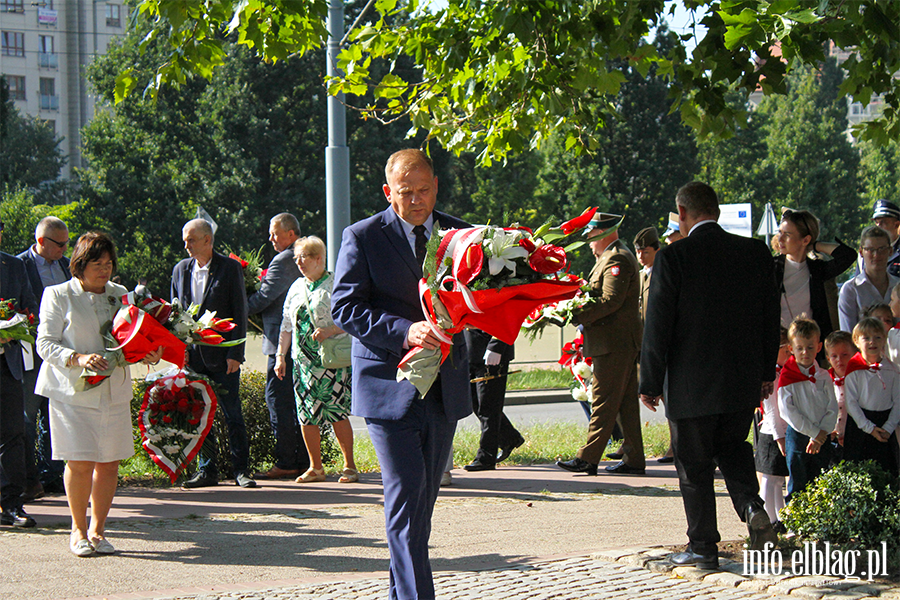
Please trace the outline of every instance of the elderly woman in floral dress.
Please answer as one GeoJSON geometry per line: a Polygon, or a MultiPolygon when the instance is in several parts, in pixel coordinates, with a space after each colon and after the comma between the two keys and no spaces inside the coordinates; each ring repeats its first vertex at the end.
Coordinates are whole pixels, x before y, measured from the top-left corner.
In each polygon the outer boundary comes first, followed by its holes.
{"type": "Polygon", "coordinates": [[[331,424],[339,443],[344,460],[344,469],[338,482],[347,483],[358,481],[358,475],[353,456],[353,432],[348,418],[350,409],[350,368],[327,369],[323,367],[318,351],[321,341],[345,333],[334,324],[331,315],[331,295],[334,279],[332,273],[326,270],[326,246],[319,237],[309,236],[294,242],[294,258],[303,276],[293,283],[285,299],[279,346],[276,355],[275,374],[282,379],[286,370],[284,356],[290,346],[294,363],[293,379],[298,416],[305,445],[310,458],[311,467],[295,480],[299,483],[319,482],[326,479],[321,456],[320,426],[331,424]]]}

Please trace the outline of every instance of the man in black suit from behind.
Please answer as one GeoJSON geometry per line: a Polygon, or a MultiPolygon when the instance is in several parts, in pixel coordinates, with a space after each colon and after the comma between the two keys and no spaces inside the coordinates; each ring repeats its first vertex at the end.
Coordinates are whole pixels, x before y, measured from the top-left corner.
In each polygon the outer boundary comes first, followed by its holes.
{"type": "MultiPolygon", "coordinates": [[[[234,320],[235,328],[222,334],[227,340],[246,338],[247,316],[247,300],[241,263],[213,251],[214,234],[210,224],[202,219],[194,219],[185,224],[182,231],[185,248],[190,257],[179,262],[172,270],[171,298],[179,298],[185,307],[192,303],[199,304],[198,318],[208,311],[214,311],[218,318],[234,320]]],[[[188,347],[187,365],[196,372],[206,376],[222,388],[224,393],[218,398],[218,406],[222,411],[227,426],[236,485],[247,488],[256,487],[256,483],[248,474],[249,444],[239,396],[240,367],[244,360],[244,343],[228,347],[216,347],[192,345],[188,347]]],[[[218,480],[216,436],[211,429],[202,446],[197,471],[192,478],[184,482],[182,487],[189,489],[217,485],[218,480]]]]}
{"type": "Polygon", "coordinates": [[[693,182],[682,187],[675,196],[683,240],[662,249],[655,258],[642,346],[640,394],[642,402],[654,412],[664,392],[666,413],[671,425],[673,450],[688,524],[689,547],[669,558],[674,564],[711,568],[718,567],[717,544],[721,539],[717,529],[714,472],[719,466],[735,509],[750,531],[750,549],[761,549],[766,542],[777,542],[759,494],[752,449],[747,440],[754,409],[772,389],[779,341],[779,305],[772,257],[764,243],[725,232],[717,223],[719,208],[716,192],[705,183],[693,182]],[[723,302],[724,290],[737,290],[723,302]]]}
{"type": "MultiPolygon", "coordinates": [[[[49,416],[49,399],[34,393],[37,376],[43,361],[32,348],[33,369],[24,372],[25,414],[26,489],[24,495],[27,501],[42,497],[45,493],[64,493],[63,475],[65,467],[64,461],[51,460],[52,450],[49,416]]],[[[23,262],[27,276],[39,307],[44,288],[68,281],[71,277],[68,260],[64,254],[69,243],[69,234],[66,223],[56,217],[48,216],[41,219],[35,230],[35,244],[16,256],[23,262]]]]}

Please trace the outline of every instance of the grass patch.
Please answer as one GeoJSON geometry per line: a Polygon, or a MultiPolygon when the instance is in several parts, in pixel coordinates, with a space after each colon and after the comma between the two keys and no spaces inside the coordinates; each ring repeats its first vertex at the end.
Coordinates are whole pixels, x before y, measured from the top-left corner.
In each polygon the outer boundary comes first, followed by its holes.
{"type": "MultiPolygon", "coordinates": [[[[561,458],[570,459],[586,441],[587,421],[583,423],[559,422],[534,424],[521,430],[527,442],[515,451],[504,464],[515,465],[548,464],[561,458]]],[[[169,479],[149,458],[143,451],[121,463],[119,469],[120,483],[127,486],[170,487],[169,479]]],[[[644,424],[642,437],[647,458],[663,456],[669,445],[668,426],[664,423],[644,424]]],[[[473,428],[457,431],[454,441],[454,466],[460,467],[470,462],[476,454],[481,433],[473,428]]],[[[362,435],[354,438],[354,452],[359,472],[376,472],[380,470],[374,449],[368,436],[362,435]]],[[[329,442],[323,437],[323,459],[326,472],[331,475],[337,475],[343,468],[340,452],[329,450],[329,442]]],[[[609,452],[618,449],[618,442],[611,442],[609,452]]]]}
{"type": "Polygon", "coordinates": [[[573,380],[571,372],[567,369],[534,369],[509,375],[507,383],[507,389],[512,390],[545,389],[568,389],[573,380]]]}

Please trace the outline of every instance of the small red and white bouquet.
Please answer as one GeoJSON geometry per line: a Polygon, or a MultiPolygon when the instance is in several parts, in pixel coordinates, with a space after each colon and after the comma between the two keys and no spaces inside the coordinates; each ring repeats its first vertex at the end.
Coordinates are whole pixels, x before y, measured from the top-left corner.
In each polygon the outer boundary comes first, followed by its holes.
{"type": "Polygon", "coordinates": [[[172,483],[198,453],[214,422],[217,400],[210,383],[203,377],[190,371],[176,370],[148,380],[149,384],[145,390],[138,418],[142,446],[154,462],[169,475],[172,483]]]}
{"type": "Polygon", "coordinates": [[[0,299],[0,337],[14,340],[18,340],[34,344],[37,329],[38,321],[37,317],[28,309],[21,309],[13,299],[0,299]]]}
{"type": "Polygon", "coordinates": [[[264,246],[255,251],[237,253],[230,251],[228,256],[241,264],[247,296],[251,295],[259,290],[267,269],[262,269],[262,257],[264,246]]]}
{"type": "Polygon", "coordinates": [[[596,301],[584,287],[576,296],[570,299],[537,307],[529,314],[522,326],[522,331],[529,340],[533,341],[540,336],[548,325],[563,327],[573,321],[574,316],[596,301]]]}
{"type": "Polygon", "coordinates": [[[533,232],[528,228],[515,225],[510,227],[481,226],[462,229],[440,230],[437,223],[429,241],[419,289],[423,310],[435,336],[442,341],[439,349],[412,348],[399,364],[397,380],[408,379],[423,396],[435,380],[452,344],[452,335],[469,326],[479,329],[509,344],[514,344],[524,320],[537,306],[569,299],[576,295],[586,282],[567,273],[568,264],[566,252],[584,243],[579,241],[565,247],[554,244],[585,228],[597,209],[589,208],[579,217],[554,228],[547,224],[533,232]]]}
{"type": "Polygon", "coordinates": [[[562,366],[568,368],[572,374],[574,379],[571,391],[573,398],[580,402],[592,402],[592,393],[591,389],[593,380],[592,358],[583,354],[583,335],[579,333],[574,340],[564,345],[562,350],[562,354],[558,362],[562,366]]]}

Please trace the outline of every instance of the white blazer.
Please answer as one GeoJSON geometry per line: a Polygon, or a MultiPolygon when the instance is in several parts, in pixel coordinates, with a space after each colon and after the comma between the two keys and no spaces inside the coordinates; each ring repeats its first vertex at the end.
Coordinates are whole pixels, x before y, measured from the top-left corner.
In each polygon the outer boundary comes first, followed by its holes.
{"type": "MultiPolygon", "coordinates": [[[[36,348],[43,361],[36,383],[35,393],[66,404],[96,408],[100,406],[102,385],[83,391],[76,391],[82,371],[81,367],[67,367],[66,363],[73,354],[103,353],[107,344],[100,335],[100,324],[87,292],[83,290],[79,281],[74,277],[67,282],[46,288],[42,297],[36,348]]],[[[130,370],[127,366],[123,369],[117,368],[108,379],[112,403],[130,401],[132,394],[130,370]]],[[[127,289],[109,281],[106,285],[106,295],[116,299],[127,293],[127,289]]]]}

